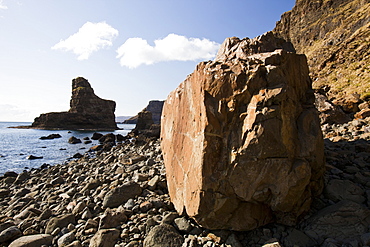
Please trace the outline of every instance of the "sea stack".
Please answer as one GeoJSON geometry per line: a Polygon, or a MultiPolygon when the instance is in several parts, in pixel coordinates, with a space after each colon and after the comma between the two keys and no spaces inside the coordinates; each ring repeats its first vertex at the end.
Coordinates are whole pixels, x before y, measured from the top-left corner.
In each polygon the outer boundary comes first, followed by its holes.
{"type": "Polygon", "coordinates": [[[54,112],[43,114],[36,118],[35,119],[31,127],[33,128],[48,129],[80,129],[103,130],[112,130],[117,129],[114,112],[116,104],[114,101],[102,99],[95,95],[93,89],[88,81],[84,77],[79,77],[72,80],[72,96],[70,102],[70,108],[68,112],[54,112]]]}
{"type": "Polygon", "coordinates": [[[253,39],[246,38],[241,40],[235,37],[226,39],[219,51],[215,60],[198,64],[194,72],[171,93],[166,100],[163,109],[161,127],[161,145],[165,164],[168,187],[171,200],[179,214],[187,214],[192,217],[201,225],[209,229],[225,229],[241,231],[250,230],[272,222],[293,225],[310,209],[312,198],[320,194],[323,188],[324,160],[324,144],[317,111],[314,106],[314,96],[305,55],[296,54],[292,44],[276,37],[270,32],[253,39]]]}

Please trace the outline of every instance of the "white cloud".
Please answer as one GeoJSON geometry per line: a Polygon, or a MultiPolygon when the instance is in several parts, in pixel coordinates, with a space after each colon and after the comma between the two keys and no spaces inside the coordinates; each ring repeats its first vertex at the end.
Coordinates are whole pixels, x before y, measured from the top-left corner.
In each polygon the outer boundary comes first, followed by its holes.
{"type": "Polygon", "coordinates": [[[9,8],[3,3],[3,0],[0,0],[0,9],[3,9],[4,10],[9,8]]]}
{"type": "Polygon", "coordinates": [[[118,31],[109,25],[104,22],[95,23],[87,22],[77,32],[66,39],[61,41],[52,47],[52,49],[57,50],[71,51],[77,55],[78,55],[78,60],[84,60],[88,59],[91,54],[101,49],[106,48],[112,46],[112,40],[118,35],[118,31]]]}
{"type": "Polygon", "coordinates": [[[147,41],[141,38],[130,38],[122,45],[117,50],[117,58],[119,58],[121,66],[125,66],[131,68],[135,68],[143,64],[149,65],[155,63],[163,61],[194,61],[200,59],[212,59],[219,48],[220,44],[206,39],[192,38],[188,38],[184,36],[173,34],[169,34],[166,38],[160,39],[154,41],[154,46],[149,45],[147,41]]]}

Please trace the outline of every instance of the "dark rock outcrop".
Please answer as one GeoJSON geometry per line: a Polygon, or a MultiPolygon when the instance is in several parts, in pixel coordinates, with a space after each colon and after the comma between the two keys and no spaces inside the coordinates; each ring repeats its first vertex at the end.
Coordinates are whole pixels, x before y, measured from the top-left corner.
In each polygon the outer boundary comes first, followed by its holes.
{"type": "MultiPolygon", "coordinates": [[[[164,101],[154,100],[148,102],[150,103],[140,112],[144,112],[147,111],[152,113],[151,117],[154,124],[160,124],[161,117],[164,101]]],[[[132,117],[124,121],[123,123],[128,124],[137,124],[139,120],[139,114],[137,115],[132,117]]]]}
{"type": "Polygon", "coordinates": [[[72,80],[72,96],[70,102],[70,108],[68,112],[54,112],[43,114],[36,118],[35,119],[31,127],[33,128],[48,129],[93,129],[110,130],[117,129],[117,126],[115,122],[115,117],[114,113],[116,104],[114,101],[102,99],[95,95],[90,83],[86,79],[79,77],[72,80]]]}
{"type": "Polygon", "coordinates": [[[160,134],[160,122],[164,101],[159,101],[150,101],[147,107],[145,108],[134,117],[132,119],[133,122],[128,121],[124,123],[135,123],[136,125],[134,129],[129,134],[129,136],[134,137],[138,140],[143,139],[154,137],[155,138],[159,138],[160,134]]]}
{"type": "Polygon", "coordinates": [[[314,106],[314,95],[311,85],[306,57],[289,51],[293,51],[291,44],[275,37],[270,32],[254,39],[243,39],[231,38],[226,40],[221,47],[215,61],[200,63],[192,74],[174,91],[170,93],[164,105],[161,126],[161,145],[166,168],[169,193],[176,209],[181,215],[185,212],[203,226],[212,229],[250,230],[274,221],[288,225],[294,225],[302,215],[309,210],[312,199],[321,193],[323,186],[324,160],[324,145],[317,111],[314,106]]]}

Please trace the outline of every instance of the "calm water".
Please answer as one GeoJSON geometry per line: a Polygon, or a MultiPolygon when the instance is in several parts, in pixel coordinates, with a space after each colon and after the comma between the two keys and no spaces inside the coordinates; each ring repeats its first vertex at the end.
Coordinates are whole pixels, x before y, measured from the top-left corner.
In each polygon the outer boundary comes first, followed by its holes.
{"type": "MultiPolygon", "coordinates": [[[[98,144],[98,141],[92,140],[92,144],[86,144],[82,143],[78,144],[69,144],[68,139],[72,136],[82,139],[85,137],[91,137],[94,132],[88,131],[49,130],[23,129],[18,129],[6,128],[12,126],[20,126],[29,125],[32,123],[26,122],[0,122],[0,175],[7,171],[21,172],[26,168],[38,168],[44,163],[52,165],[65,163],[64,162],[77,153],[84,154],[91,147],[98,144]],[[47,136],[51,134],[59,134],[63,137],[50,140],[40,140],[40,136],[47,136]],[[42,156],[43,159],[30,160],[26,159],[29,155],[42,156]]],[[[111,133],[125,135],[132,129],[136,126],[135,125],[127,124],[119,124],[118,127],[124,130],[117,130],[113,132],[100,131],[98,132],[104,134],[111,133]]]]}

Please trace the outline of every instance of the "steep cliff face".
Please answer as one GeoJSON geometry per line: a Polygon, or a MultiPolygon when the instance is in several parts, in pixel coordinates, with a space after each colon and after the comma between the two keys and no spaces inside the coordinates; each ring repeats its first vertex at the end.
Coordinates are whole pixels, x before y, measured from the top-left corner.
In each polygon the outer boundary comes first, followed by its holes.
{"type": "Polygon", "coordinates": [[[35,119],[32,125],[33,128],[52,129],[117,129],[117,126],[115,122],[115,117],[114,113],[116,104],[114,101],[102,99],[95,95],[93,89],[88,81],[85,78],[79,77],[72,80],[72,96],[70,102],[70,108],[68,112],[55,112],[43,114],[36,118],[35,119]]]}
{"type": "Polygon", "coordinates": [[[339,105],[346,105],[346,98],[354,94],[362,100],[369,101],[370,95],[370,0],[297,0],[295,5],[292,10],[283,14],[280,21],[276,25],[274,32],[281,37],[293,43],[297,52],[307,54],[311,76],[314,82],[313,86],[316,88],[322,88],[329,92],[329,97],[334,97],[339,105]]]}

